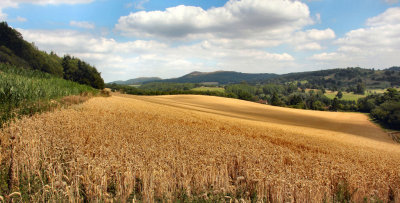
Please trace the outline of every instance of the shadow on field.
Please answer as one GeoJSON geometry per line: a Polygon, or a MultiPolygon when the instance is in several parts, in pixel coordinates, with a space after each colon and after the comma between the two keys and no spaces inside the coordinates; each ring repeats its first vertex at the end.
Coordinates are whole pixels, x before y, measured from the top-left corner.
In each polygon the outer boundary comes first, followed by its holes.
{"type": "Polygon", "coordinates": [[[179,108],[195,110],[197,111],[232,117],[249,120],[256,121],[266,122],[291,126],[296,126],[346,133],[387,142],[393,142],[385,132],[368,120],[368,116],[358,113],[328,112],[294,109],[273,106],[233,99],[209,96],[191,95],[146,96],[141,96],[119,95],[118,96],[130,97],[136,99],[159,104],[171,106],[179,108]]]}

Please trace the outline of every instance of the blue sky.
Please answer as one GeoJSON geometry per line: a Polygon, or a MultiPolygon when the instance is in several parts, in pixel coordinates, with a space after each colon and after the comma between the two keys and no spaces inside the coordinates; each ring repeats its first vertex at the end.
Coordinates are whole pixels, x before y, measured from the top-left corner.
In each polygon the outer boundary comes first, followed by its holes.
{"type": "Polygon", "coordinates": [[[150,0],[3,0],[0,6],[0,19],[6,21],[21,32],[26,40],[33,42],[41,49],[48,51],[54,51],[60,55],[69,54],[82,58],[98,68],[107,82],[122,79],[122,80],[144,76],[158,76],[163,78],[176,77],[195,71],[230,70],[253,73],[258,72],[281,73],[315,70],[340,67],[359,66],[367,68],[384,68],[400,64],[398,54],[400,50],[400,4],[398,0],[307,0],[301,1],[287,0],[150,0]]]}

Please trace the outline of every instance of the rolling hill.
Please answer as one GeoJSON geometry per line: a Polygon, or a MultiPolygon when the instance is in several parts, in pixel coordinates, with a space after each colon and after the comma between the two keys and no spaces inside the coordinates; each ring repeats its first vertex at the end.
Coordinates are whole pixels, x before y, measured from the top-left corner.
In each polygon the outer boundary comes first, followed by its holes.
{"type": "Polygon", "coordinates": [[[161,78],[157,77],[138,77],[140,78],[131,79],[124,81],[121,80],[110,82],[110,84],[114,83],[120,85],[134,85],[141,84],[145,82],[153,82],[162,80],[161,78]]]}
{"type": "Polygon", "coordinates": [[[116,84],[123,84],[127,85],[137,83],[159,82],[178,83],[207,83],[222,84],[239,83],[243,81],[247,81],[248,82],[265,80],[269,78],[276,77],[276,74],[262,73],[257,74],[247,73],[243,73],[231,71],[224,71],[206,72],[202,72],[197,71],[190,73],[181,77],[161,80],[161,79],[157,77],[145,78],[141,78],[133,79],[125,81],[118,81],[110,82],[109,84],[115,83],[116,84]]]}
{"type": "Polygon", "coordinates": [[[212,82],[220,84],[239,83],[243,81],[251,82],[252,81],[264,80],[273,77],[278,76],[275,74],[263,73],[255,74],[249,73],[245,73],[230,71],[226,71],[204,72],[200,72],[197,71],[193,72],[178,78],[170,79],[163,80],[163,82],[186,83],[207,83],[212,82]]]}
{"type": "Polygon", "coordinates": [[[381,89],[396,86],[400,86],[400,67],[394,66],[383,70],[365,69],[357,67],[353,68],[342,68],[313,71],[293,73],[283,74],[257,73],[257,74],[228,71],[202,72],[196,71],[188,74],[181,77],[163,80],[157,77],[131,79],[126,81],[115,81],[110,83],[126,85],[140,83],[156,82],[181,83],[192,83],[231,84],[240,83],[244,81],[248,83],[253,83],[266,84],[270,83],[279,84],[286,84],[292,82],[307,82],[310,89],[313,87],[315,88],[324,86],[329,89],[347,88],[351,86],[355,86],[359,83],[363,83],[367,88],[374,89],[381,89]]]}
{"type": "Polygon", "coordinates": [[[331,69],[315,71],[292,73],[280,75],[276,77],[265,80],[263,83],[273,83],[284,84],[290,82],[297,82],[306,81],[309,85],[310,88],[314,87],[323,86],[330,89],[347,88],[351,86],[355,86],[359,83],[363,83],[367,88],[372,89],[386,88],[396,86],[400,86],[400,71],[399,67],[393,67],[381,70],[369,69],[365,69],[356,67],[354,68],[343,68],[331,69]]]}

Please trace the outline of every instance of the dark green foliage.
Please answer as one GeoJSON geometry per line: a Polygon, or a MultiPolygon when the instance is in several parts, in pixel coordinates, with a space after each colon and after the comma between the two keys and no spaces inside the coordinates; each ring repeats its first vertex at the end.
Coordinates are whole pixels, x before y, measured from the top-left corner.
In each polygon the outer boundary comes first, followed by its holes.
{"type": "Polygon", "coordinates": [[[49,54],[39,50],[32,44],[25,41],[20,33],[14,29],[8,26],[7,22],[0,22],[0,63],[4,63],[11,64],[20,68],[38,70],[44,72],[49,73],[58,77],[64,77],[65,79],[77,82],[81,84],[89,85],[95,88],[100,89],[104,88],[104,82],[100,74],[95,68],[84,62],[78,59],[67,56],[61,58],[52,52],[49,54]]]}
{"type": "Polygon", "coordinates": [[[151,82],[153,83],[142,84],[144,85],[140,86],[140,89],[150,91],[180,91],[189,90],[199,86],[199,85],[191,83],[180,83],[162,82],[151,82]]]}
{"type": "Polygon", "coordinates": [[[242,84],[235,84],[226,86],[225,89],[226,93],[236,95],[236,98],[244,100],[253,101],[257,100],[253,97],[256,97],[254,96],[257,90],[257,88],[244,83],[242,84]]]}
{"type": "Polygon", "coordinates": [[[109,84],[116,83],[114,84],[125,85],[136,85],[141,84],[147,82],[153,82],[162,80],[161,78],[157,77],[138,77],[140,78],[131,79],[124,81],[120,81],[122,80],[112,82],[109,84]]]}
{"type": "Polygon", "coordinates": [[[297,86],[302,89],[320,89],[324,91],[326,89],[334,91],[345,90],[348,92],[352,92],[363,95],[366,88],[374,89],[376,88],[381,89],[400,85],[400,71],[398,67],[394,67],[384,70],[364,69],[357,67],[353,68],[339,69],[333,69],[317,71],[294,73],[292,73],[276,76],[265,80],[261,83],[274,84],[282,84],[297,83],[297,86]]]}
{"type": "Polygon", "coordinates": [[[57,60],[57,58],[38,50],[34,45],[29,43],[25,41],[20,33],[14,29],[8,26],[7,22],[0,22],[0,45],[9,49],[7,50],[4,48],[1,49],[1,54],[9,57],[2,58],[2,62],[7,62],[11,64],[17,65],[21,65],[24,67],[28,66],[33,69],[38,70],[52,74],[58,76],[62,76],[63,72],[62,67],[57,60]],[[19,59],[16,58],[19,57],[19,59]]]}
{"type": "Polygon", "coordinates": [[[275,74],[270,74],[266,73],[256,74],[243,73],[231,71],[217,71],[215,72],[207,73],[197,72],[193,72],[191,73],[178,78],[173,79],[163,80],[164,82],[181,83],[195,83],[212,82],[216,82],[220,84],[224,84],[239,83],[243,81],[251,82],[251,83],[265,80],[269,78],[272,78],[278,76],[275,74]]]}
{"type": "Polygon", "coordinates": [[[374,97],[377,95],[371,95],[364,98],[359,99],[357,104],[358,106],[359,111],[364,112],[369,112],[376,107],[376,101],[374,97]]]}
{"type": "Polygon", "coordinates": [[[393,88],[390,88],[383,94],[370,95],[365,98],[359,99],[358,104],[360,111],[366,112],[370,112],[372,117],[388,127],[396,129],[400,129],[400,92],[393,88]]]}
{"type": "Polygon", "coordinates": [[[328,108],[332,111],[336,111],[340,108],[340,104],[337,98],[334,98],[330,107],[328,108]]]}
{"type": "Polygon", "coordinates": [[[271,95],[276,93],[278,94],[282,94],[286,92],[285,87],[284,85],[272,84],[266,84],[261,87],[263,91],[264,94],[271,94],[271,95]]]}
{"type": "Polygon", "coordinates": [[[358,83],[355,91],[354,92],[355,94],[359,94],[364,95],[365,93],[365,85],[362,83],[358,83]]]}
{"type": "Polygon", "coordinates": [[[64,73],[64,79],[65,79],[77,82],[81,84],[89,85],[95,88],[99,89],[103,89],[104,87],[104,82],[96,68],[93,67],[81,60],[68,55],[63,57],[62,61],[62,65],[64,73]]]}
{"type": "MultiPolygon", "coordinates": [[[[127,94],[138,95],[167,95],[186,94],[191,94],[206,95],[215,96],[228,97],[237,98],[237,96],[235,95],[227,94],[223,92],[213,91],[202,91],[184,90],[186,86],[179,86],[179,83],[177,86],[173,85],[178,83],[167,83],[173,87],[182,87],[179,89],[165,91],[154,89],[146,89],[138,88],[130,86],[113,84],[106,84],[106,87],[111,89],[113,91],[120,91],[127,94]]],[[[168,88],[168,86],[165,87],[159,86],[163,88],[168,88]]]]}
{"type": "Polygon", "coordinates": [[[272,96],[271,101],[271,105],[278,106],[284,105],[283,104],[283,103],[277,93],[274,93],[272,96]]]}
{"type": "Polygon", "coordinates": [[[340,99],[344,96],[343,95],[342,91],[338,91],[337,95],[335,96],[339,99],[340,99]]]}

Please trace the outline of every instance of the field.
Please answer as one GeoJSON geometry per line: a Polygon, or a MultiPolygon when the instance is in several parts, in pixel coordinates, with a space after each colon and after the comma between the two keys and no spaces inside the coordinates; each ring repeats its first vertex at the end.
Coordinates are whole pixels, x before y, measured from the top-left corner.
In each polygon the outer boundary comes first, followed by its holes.
{"type": "MultiPolygon", "coordinates": [[[[387,90],[385,89],[369,89],[365,92],[368,94],[381,94],[385,92],[387,90]]],[[[397,89],[399,92],[400,90],[400,88],[394,88],[397,89]]]]}
{"type": "MultiPolygon", "coordinates": [[[[340,99],[345,100],[356,101],[360,98],[363,98],[367,96],[367,95],[374,94],[382,94],[387,90],[385,89],[370,89],[366,90],[366,95],[361,95],[352,93],[342,92],[343,93],[343,97],[340,99]]],[[[324,95],[331,99],[335,98],[338,92],[336,90],[335,92],[327,91],[324,95]]],[[[400,88],[396,88],[394,89],[400,90],[400,88]]]]}
{"type": "Polygon", "coordinates": [[[78,95],[84,93],[89,93],[94,94],[99,92],[93,88],[70,81],[48,74],[38,71],[24,69],[1,63],[0,66],[0,127],[9,120],[20,115],[29,115],[46,110],[55,104],[56,101],[63,97],[71,95],[78,95]]]}
{"type": "Polygon", "coordinates": [[[276,107],[238,100],[218,97],[191,95],[169,96],[139,96],[115,95],[108,98],[94,98],[82,104],[22,119],[0,131],[1,154],[0,159],[2,166],[0,178],[10,170],[12,179],[0,179],[0,194],[4,197],[15,190],[21,192],[21,197],[16,193],[13,198],[28,201],[123,201],[141,200],[145,202],[164,201],[183,202],[204,200],[210,202],[235,200],[273,202],[331,202],[351,199],[356,202],[382,200],[400,202],[400,146],[392,141],[382,130],[370,122],[366,115],[356,113],[320,112],[276,107]],[[6,187],[11,187],[13,191],[6,191],[6,187]]]}
{"type": "Polygon", "coordinates": [[[197,91],[213,91],[220,92],[224,93],[225,91],[225,89],[220,87],[196,87],[198,88],[194,88],[190,90],[197,91]]]}
{"type": "MultiPolygon", "coordinates": [[[[356,101],[360,98],[363,98],[367,96],[365,95],[361,95],[352,93],[342,92],[343,94],[343,98],[342,96],[341,100],[345,100],[356,101]]],[[[334,99],[336,96],[338,92],[337,91],[335,92],[326,92],[325,95],[326,96],[331,99],[334,99]]]]}

